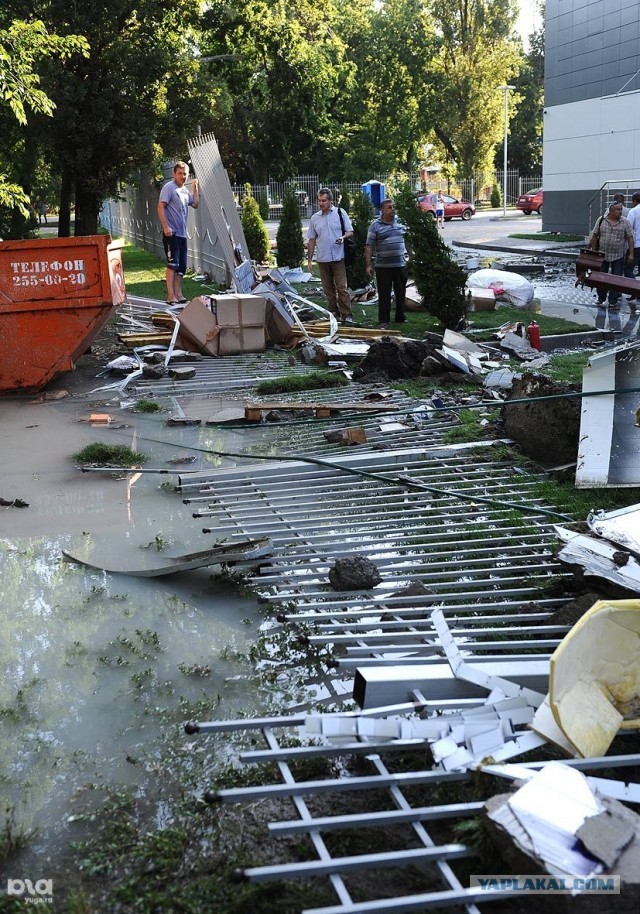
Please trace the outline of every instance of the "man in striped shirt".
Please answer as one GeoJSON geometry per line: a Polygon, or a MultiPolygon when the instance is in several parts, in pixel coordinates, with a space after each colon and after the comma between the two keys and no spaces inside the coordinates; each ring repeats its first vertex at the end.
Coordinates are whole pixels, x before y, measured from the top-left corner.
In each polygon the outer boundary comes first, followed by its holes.
{"type": "Polygon", "coordinates": [[[405,242],[404,238],[407,228],[396,219],[394,201],[386,198],[381,204],[379,218],[370,225],[366,239],[365,252],[366,271],[369,276],[373,274],[372,256],[375,251],[375,271],[378,294],[378,317],[380,329],[387,329],[390,321],[392,288],[395,296],[395,323],[406,323],[405,310],[407,275],[405,242]]]}

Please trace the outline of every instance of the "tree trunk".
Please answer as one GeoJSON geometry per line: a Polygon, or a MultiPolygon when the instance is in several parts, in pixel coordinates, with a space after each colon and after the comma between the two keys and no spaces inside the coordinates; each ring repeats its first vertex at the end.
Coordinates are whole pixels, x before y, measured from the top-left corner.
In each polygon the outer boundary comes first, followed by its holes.
{"type": "Polygon", "coordinates": [[[82,236],[93,235],[97,234],[99,209],[100,211],[101,200],[96,199],[95,195],[87,191],[80,182],[77,182],[76,189],[75,236],[82,236]]]}
{"type": "Polygon", "coordinates": [[[71,205],[73,190],[73,182],[68,166],[63,166],[62,170],[61,181],[60,200],[58,226],[58,237],[62,238],[70,236],[70,227],[71,205]]]}

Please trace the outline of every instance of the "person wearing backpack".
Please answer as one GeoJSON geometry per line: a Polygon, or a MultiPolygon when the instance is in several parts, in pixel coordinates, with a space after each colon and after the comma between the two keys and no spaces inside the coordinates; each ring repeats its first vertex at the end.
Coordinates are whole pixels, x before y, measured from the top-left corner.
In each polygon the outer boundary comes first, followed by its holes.
{"type": "Polygon", "coordinates": [[[333,197],[329,188],[324,187],[319,189],[317,196],[319,211],[313,214],[310,220],[307,236],[307,269],[311,272],[314,251],[318,266],[323,290],[327,301],[327,308],[345,325],[353,325],[350,296],[348,291],[345,261],[345,240],[352,237],[353,228],[347,213],[333,205],[333,197]]]}

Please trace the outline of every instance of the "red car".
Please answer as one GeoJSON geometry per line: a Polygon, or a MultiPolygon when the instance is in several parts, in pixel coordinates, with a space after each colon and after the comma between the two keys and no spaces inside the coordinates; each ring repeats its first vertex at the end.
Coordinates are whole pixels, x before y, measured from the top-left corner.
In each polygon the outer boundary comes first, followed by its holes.
{"type": "Polygon", "coordinates": [[[543,188],[533,190],[527,194],[521,195],[516,202],[516,208],[523,211],[524,215],[530,215],[533,211],[541,215],[542,215],[543,205],[543,188]]]}
{"type": "MultiPolygon", "coordinates": [[[[468,202],[459,200],[447,194],[442,194],[445,202],[444,219],[448,221],[455,217],[459,217],[466,221],[470,219],[476,212],[475,206],[468,202]]],[[[435,192],[417,196],[418,205],[421,209],[431,213],[435,218],[436,200],[436,196],[435,192]]]]}

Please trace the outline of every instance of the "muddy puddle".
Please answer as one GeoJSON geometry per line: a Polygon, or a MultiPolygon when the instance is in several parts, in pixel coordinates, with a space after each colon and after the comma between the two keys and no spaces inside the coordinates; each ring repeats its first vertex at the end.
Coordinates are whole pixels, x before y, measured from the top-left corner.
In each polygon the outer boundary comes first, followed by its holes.
{"type": "MultiPolygon", "coordinates": [[[[4,818],[19,835],[37,830],[25,855],[40,860],[54,856],[74,838],[74,822],[81,807],[86,812],[86,796],[131,787],[160,812],[171,802],[171,791],[206,789],[206,784],[184,782],[192,752],[210,752],[203,744],[195,751],[182,730],[188,720],[210,720],[263,713],[270,699],[261,692],[249,653],[263,621],[256,600],[245,596],[235,572],[214,566],[162,577],[138,578],[95,570],[65,560],[61,551],[83,545],[112,564],[156,554],[180,554],[214,546],[215,534],[205,535],[175,489],[176,471],[185,472],[185,465],[171,462],[192,455],[188,469],[211,468],[222,461],[205,453],[208,448],[237,449],[236,436],[216,429],[168,429],[163,418],[113,412],[122,428],[95,428],[81,419],[95,404],[72,401],[37,403],[10,399],[0,403],[4,465],[0,496],[23,499],[30,507],[0,509],[0,642],[4,674],[0,680],[0,791],[4,818]],[[68,456],[94,440],[131,444],[148,455],[145,467],[164,469],[165,473],[80,473],[68,456]],[[177,758],[174,773],[166,761],[177,758]]],[[[225,760],[220,747],[205,767],[208,773],[225,760]]]]}

